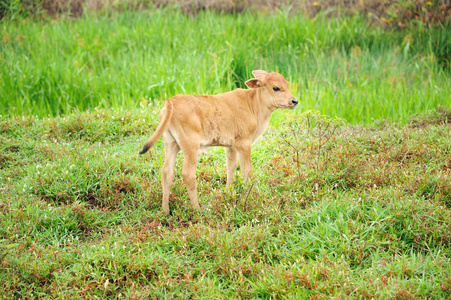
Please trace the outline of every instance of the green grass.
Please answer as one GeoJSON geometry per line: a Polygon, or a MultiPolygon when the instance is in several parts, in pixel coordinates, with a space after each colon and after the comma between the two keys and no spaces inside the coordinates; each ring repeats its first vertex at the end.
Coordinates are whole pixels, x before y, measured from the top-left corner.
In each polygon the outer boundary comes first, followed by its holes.
{"type": "Polygon", "coordinates": [[[43,298],[260,299],[310,299],[343,298],[414,299],[421,298],[444,299],[451,298],[451,209],[450,44],[449,27],[409,28],[404,31],[387,31],[368,25],[362,17],[327,19],[320,16],[312,19],[286,13],[225,15],[207,11],[190,18],[175,10],[167,9],[41,21],[22,20],[0,21],[0,294],[8,299],[43,298]],[[282,72],[302,104],[294,111],[274,113],[270,130],[253,146],[252,158],[255,176],[250,184],[244,184],[239,171],[234,186],[226,188],[225,150],[213,148],[200,158],[197,173],[200,212],[192,211],[181,176],[182,154],[178,157],[170,199],[171,217],[162,215],[160,173],[164,158],[163,142],[159,142],[143,157],[137,153],[158,124],[158,109],[164,100],[178,93],[213,94],[241,87],[254,68],[282,72]]]}
{"type": "MultiPolygon", "coordinates": [[[[281,12],[274,15],[264,14],[249,14],[228,15],[208,11],[200,13],[194,17],[182,15],[178,10],[165,9],[140,12],[127,12],[98,16],[87,15],[79,19],[62,19],[41,21],[24,20],[0,22],[0,110],[2,115],[30,115],[42,117],[62,115],[78,110],[92,110],[96,107],[134,109],[147,104],[156,105],[178,93],[197,94],[216,94],[243,86],[253,69],[277,70],[290,80],[293,93],[301,100],[300,112],[310,109],[316,109],[327,115],[344,118],[353,124],[366,123],[383,119],[402,120],[416,113],[424,113],[440,106],[450,106],[451,83],[449,60],[451,48],[450,28],[445,26],[432,28],[414,27],[402,31],[386,30],[368,24],[363,17],[328,19],[320,15],[313,19],[281,12]]],[[[286,113],[277,113],[272,124],[279,124],[285,117],[286,113]]]]}
{"type": "Polygon", "coordinates": [[[160,171],[164,155],[162,141],[158,142],[145,157],[136,154],[157,124],[157,110],[147,108],[130,110],[100,109],[52,118],[4,117],[0,120],[0,294],[9,298],[108,298],[246,299],[371,298],[384,299],[449,298],[451,294],[451,159],[449,111],[443,110],[416,117],[407,126],[383,125],[364,127],[350,126],[312,112],[298,115],[278,129],[271,128],[254,146],[252,155],[255,177],[250,185],[244,185],[238,173],[236,185],[226,189],[225,152],[219,148],[213,148],[200,159],[197,172],[201,211],[192,211],[181,177],[181,154],[178,158],[170,202],[172,215],[166,218],[161,211],[160,171]]]}

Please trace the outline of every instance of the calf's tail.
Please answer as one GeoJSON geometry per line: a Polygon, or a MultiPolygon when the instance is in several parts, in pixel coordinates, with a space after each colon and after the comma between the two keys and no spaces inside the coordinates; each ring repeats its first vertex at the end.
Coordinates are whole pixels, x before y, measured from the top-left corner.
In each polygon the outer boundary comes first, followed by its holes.
{"type": "Polygon", "coordinates": [[[168,100],[165,105],[165,110],[166,108],[165,114],[156,130],[151,137],[147,140],[142,149],[139,153],[141,155],[145,153],[154,145],[167,129],[173,112],[173,105],[171,100],[168,100]]]}

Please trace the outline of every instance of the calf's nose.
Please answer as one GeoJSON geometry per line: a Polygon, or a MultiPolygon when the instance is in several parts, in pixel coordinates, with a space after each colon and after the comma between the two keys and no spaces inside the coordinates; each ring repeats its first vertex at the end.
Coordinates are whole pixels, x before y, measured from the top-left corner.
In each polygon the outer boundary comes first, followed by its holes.
{"type": "Polygon", "coordinates": [[[299,102],[295,97],[292,101],[293,105],[297,105],[299,102]]]}

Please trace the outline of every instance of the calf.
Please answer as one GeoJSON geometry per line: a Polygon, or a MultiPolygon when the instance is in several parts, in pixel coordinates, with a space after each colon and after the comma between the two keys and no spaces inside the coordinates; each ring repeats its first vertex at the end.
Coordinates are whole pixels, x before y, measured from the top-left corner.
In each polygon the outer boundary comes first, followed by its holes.
{"type": "Polygon", "coordinates": [[[260,70],[256,70],[251,73],[256,77],[245,82],[250,89],[237,89],[233,91],[217,95],[177,95],[166,102],[159,115],[160,123],[156,130],[139,153],[144,154],[163,135],[165,148],[165,160],[162,170],[162,176],[161,180],[163,193],[162,208],[165,214],[169,214],[169,191],[172,184],[173,171],[177,153],[182,150],[184,157],[182,172],[183,180],[187,188],[189,198],[193,207],[199,208],[197,196],[196,169],[198,157],[207,147],[220,146],[226,147],[227,185],[232,184],[234,175],[238,165],[239,160],[243,176],[246,181],[252,176],[251,153],[251,145],[267,128],[272,112],[279,108],[283,109],[287,108],[294,109],[299,102],[289,91],[287,82],[281,74],[275,72],[270,73],[260,70]]]}

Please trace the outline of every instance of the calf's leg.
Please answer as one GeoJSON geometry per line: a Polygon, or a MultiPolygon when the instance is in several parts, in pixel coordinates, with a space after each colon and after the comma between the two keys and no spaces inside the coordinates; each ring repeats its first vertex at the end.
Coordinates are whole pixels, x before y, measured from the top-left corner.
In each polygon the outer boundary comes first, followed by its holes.
{"type": "Polygon", "coordinates": [[[237,152],[235,149],[229,148],[225,148],[226,153],[226,157],[227,175],[227,184],[225,185],[230,186],[233,182],[234,177],[238,164],[237,156],[237,152]]]}
{"type": "Polygon", "coordinates": [[[170,141],[165,140],[165,160],[164,164],[162,168],[162,175],[161,179],[163,194],[162,208],[165,214],[168,215],[170,211],[169,208],[169,200],[170,188],[172,184],[174,169],[177,153],[179,152],[180,148],[178,144],[174,140],[170,141]]]}
{"type": "Polygon", "coordinates": [[[189,198],[191,203],[194,208],[199,209],[199,205],[197,197],[197,191],[196,172],[198,153],[198,147],[184,147],[182,149],[184,156],[184,161],[182,171],[182,176],[187,189],[189,198]]]}
{"type": "Polygon", "coordinates": [[[242,173],[245,181],[246,182],[252,177],[252,173],[251,154],[251,144],[246,142],[243,142],[236,145],[236,150],[238,151],[240,164],[242,173]]]}

